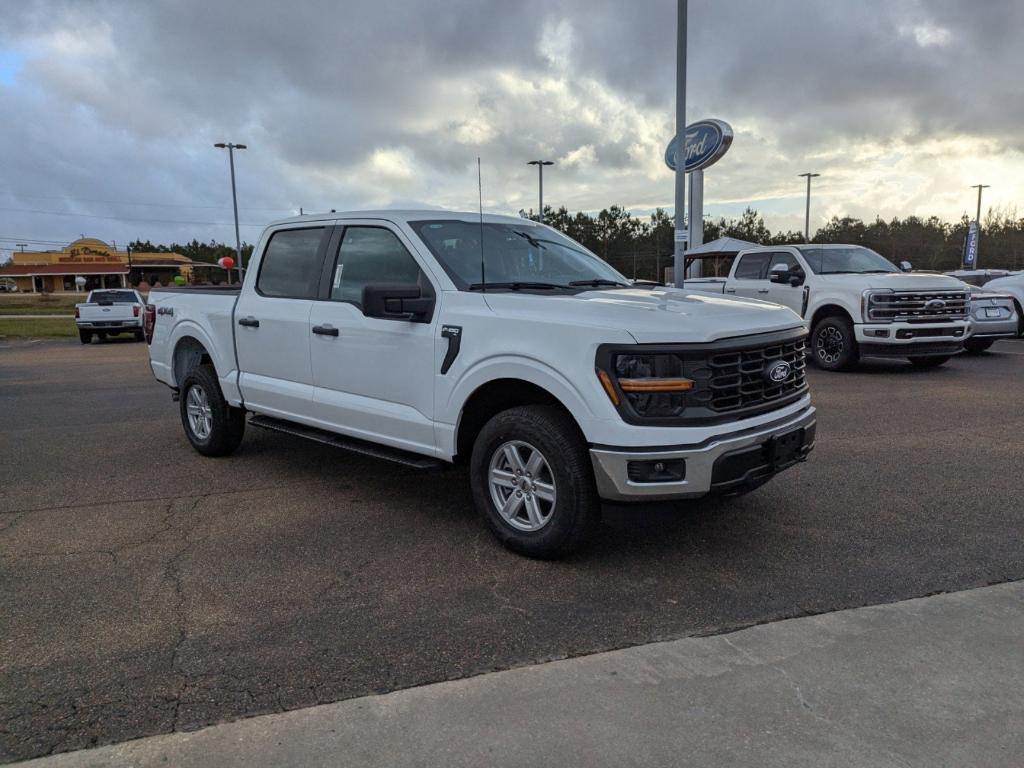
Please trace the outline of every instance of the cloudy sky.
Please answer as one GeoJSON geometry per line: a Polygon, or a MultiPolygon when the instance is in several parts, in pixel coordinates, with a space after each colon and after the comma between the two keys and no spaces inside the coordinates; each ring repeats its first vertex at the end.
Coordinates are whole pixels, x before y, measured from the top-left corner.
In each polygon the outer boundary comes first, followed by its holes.
{"type": "MultiPolygon", "coordinates": [[[[263,223],[298,211],[403,206],[476,208],[476,156],[483,157],[485,209],[509,213],[536,204],[536,175],[524,162],[538,156],[558,162],[545,177],[546,202],[589,211],[617,203],[642,214],[657,206],[672,208],[673,180],[661,158],[674,129],[675,3],[670,0],[372,0],[0,0],[0,257],[19,241],[33,248],[86,235],[111,240],[233,239],[227,157],[211,144],[228,140],[250,145],[236,158],[243,237],[253,241],[263,223]]],[[[802,228],[804,170],[818,171],[811,226],[833,215],[938,215],[953,219],[974,208],[972,183],[990,183],[984,206],[1015,207],[1024,193],[1024,4],[1018,0],[825,1],[690,0],[688,120],[714,116],[732,123],[736,136],[731,150],[706,176],[706,213],[729,216],[755,206],[774,228],[802,228]]]]}

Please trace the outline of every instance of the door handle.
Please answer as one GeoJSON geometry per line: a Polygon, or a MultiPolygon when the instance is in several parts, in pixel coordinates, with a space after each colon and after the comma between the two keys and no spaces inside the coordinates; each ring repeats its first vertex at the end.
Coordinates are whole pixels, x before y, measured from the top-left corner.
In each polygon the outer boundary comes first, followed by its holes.
{"type": "Polygon", "coordinates": [[[736,293],[736,289],[734,288],[726,288],[724,292],[730,294],[734,294],[736,293]]]}
{"type": "Polygon", "coordinates": [[[765,294],[769,293],[769,289],[757,289],[757,293],[765,294]]]}
{"type": "Polygon", "coordinates": [[[257,328],[260,326],[259,320],[251,316],[247,316],[249,317],[240,318],[237,323],[241,326],[257,328]]]}
{"type": "Polygon", "coordinates": [[[327,325],[312,326],[312,333],[319,335],[322,335],[335,337],[339,336],[339,330],[333,326],[327,325]]]}

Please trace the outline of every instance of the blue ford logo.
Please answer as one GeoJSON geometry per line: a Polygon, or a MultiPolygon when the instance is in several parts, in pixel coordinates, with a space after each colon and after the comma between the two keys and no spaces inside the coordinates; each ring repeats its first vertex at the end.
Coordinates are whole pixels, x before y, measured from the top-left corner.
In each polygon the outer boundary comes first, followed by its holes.
{"type": "Polygon", "coordinates": [[[769,382],[777,384],[784,382],[790,375],[792,371],[791,365],[787,361],[780,360],[768,367],[765,372],[765,377],[769,382]]]}
{"type": "MultiPolygon", "coordinates": [[[[686,153],[684,171],[689,172],[708,167],[725,154],[731,144],[733,137],[732,127],[723,121],[714,118],[693,123],[686,128],[686,153]]],[[[671,170],[675,170],[678,151],[678,137],[674,137],[666,149],[665,162],[671,170]]]]}
{"type": "Polygon", "coordinates": [[[946,307],[946,301],[939,299],[931,299],[925,303],[925,309],[942,309],[946,307]]]}

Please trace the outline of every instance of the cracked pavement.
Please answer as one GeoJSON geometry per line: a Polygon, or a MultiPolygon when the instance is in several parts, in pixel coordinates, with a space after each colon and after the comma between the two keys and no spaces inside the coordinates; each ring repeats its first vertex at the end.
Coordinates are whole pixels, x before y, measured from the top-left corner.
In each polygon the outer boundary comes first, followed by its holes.
{"type": "Polygon", "coordinates": [[[595,547],[560,564],[526,561],[494,545],[473,511],[464,471],[425,474],[253,429],[230,459],[204,459],[189,448],[167,389],[151,380],[143,344],[21,343],[0,341],[0,760],[9,761],[113,742],[660,640],[707,634],[794,617],[1024,578],[1020,403],[1024,390],[1024,342],[1001,342],[986,357],[957,359],[931,372],[899,364],[871,366],[851,375],[811,375],[820,417],[818,447],[810,459],[747,497],[677,505],[609,507],[595,547]]]}

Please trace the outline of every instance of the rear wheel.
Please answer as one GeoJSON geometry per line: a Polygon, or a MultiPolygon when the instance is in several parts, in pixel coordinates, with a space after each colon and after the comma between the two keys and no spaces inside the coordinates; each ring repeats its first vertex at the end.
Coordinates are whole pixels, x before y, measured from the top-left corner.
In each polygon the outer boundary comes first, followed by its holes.
{"type": "Polygon", "coordinates": [[[964,344],[965,350],[970,354],[979,354],[984,352],[990,348],[994,343],[994,339],[968,339],[964,344]]]}
{"type": "Polygon", "coordinates": [[[82,344],[90,344],[92,340],[92,332],[84,330],[79,330],[79,334],[80,340],[82,344]]]}
{"type": "Polygon", "coordinates": [[[600,520],[600,507],[587,448],[575,424],[567,414],[554,406],[527,406],[512,408],[496,415],[482,429],[475,442],[471,459],[471,483],[475,501],[494,535],[509,549],[531,557],[553,559],[564,556],[582,546],[595,532],[600,520]]]}
{"type": "Polygon", "coordinates": [[[859,362],[859,350],[855,337],[852,323],[844,317],[833,314],[818,321],[811,333],[811,347],[812,359],[819,368],[831,371],[842,371],[852,369],[859,362]]]}
{"type": "Polygon", "coordinates": [[[223,456],[232,453],[239,445],[244,435],[245,423],[245,410],[229,406],[223,395],[213,367],[209,365],[203,365],[195,368],[186,375],[180,390],[180,413],[186,435],[193,447],[200,453],[207,456],[223,456]]]}
{"type": "Polygon", "coordinates": [[[144,332],[140,330],[141,331],[136,331],[134,332],[134,336],[136,341],[144,341],[145,337],[144,332]]]}
{"type": "Polygon", "coordinates": [[[909,362],[913,365],[920,368],[932,368],[941,366],[949,360],[952,356],[931,356],[927,357],[919,357],[909,358],[909,362]]]}

